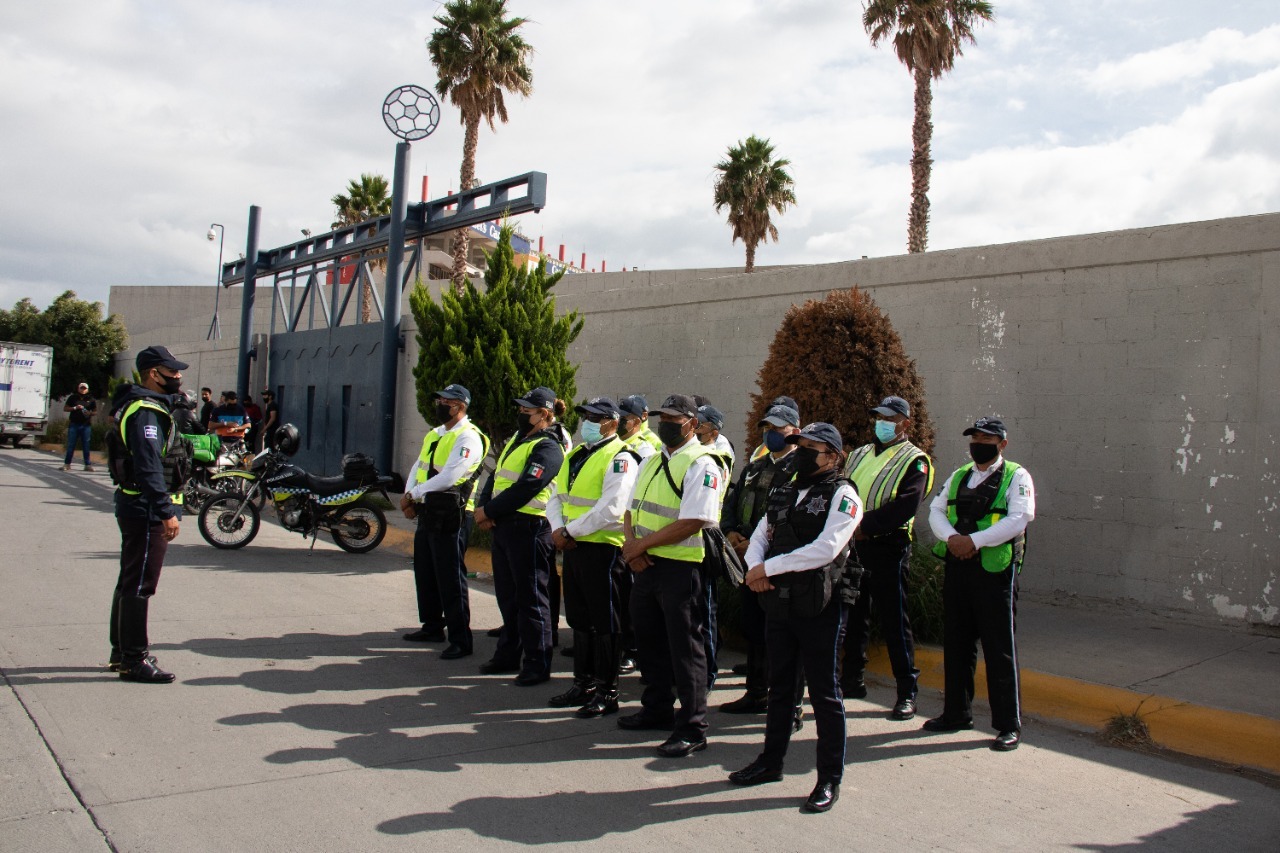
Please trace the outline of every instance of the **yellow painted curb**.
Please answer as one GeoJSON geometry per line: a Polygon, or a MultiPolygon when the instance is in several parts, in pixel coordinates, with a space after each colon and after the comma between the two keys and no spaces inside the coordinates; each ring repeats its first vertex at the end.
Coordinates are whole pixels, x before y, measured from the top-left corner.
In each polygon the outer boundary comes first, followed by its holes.
{"type": "MultiPolygon", "coordinates": [[[[383,546],[404,555],[412,557],[414,544],[414,534],[389,524],[383,542],[383,546]]],[[[465,564],[469,572],[492,573],[491,555],[488,549],[474,548],[469,548],[465,557],[465,564]]]]}
{"type": "MultiPolygon", "coordinates": [[[[1065,721],[1100,731],[1118,714],[1137,714],[1144,721],[1154,742],[1165,748],[1193,756],[1280,773],[1280,720],[1197,705],[1187,701],[1022,669],[1020,673],[1022,707],[1026,712],[1048,719],[1065,721]]],[[[939,690],[943,689],[943,658],[941,650],[917,646],[916,659],[922,685],[939,690]]],[[[892,678],[892,670],[884,647],[870,648],[868,670],[892,678]]],[[[974,682],[979,693],[985,683],[985,667],[980,659],[974,682]]]]}

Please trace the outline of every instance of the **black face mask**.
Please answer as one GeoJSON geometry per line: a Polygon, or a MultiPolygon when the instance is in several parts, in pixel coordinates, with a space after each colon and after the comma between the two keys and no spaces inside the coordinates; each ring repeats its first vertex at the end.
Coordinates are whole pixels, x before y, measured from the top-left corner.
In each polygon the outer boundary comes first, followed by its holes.
{"type": "Polygon", "coordinates": [[[999,449],[998,445],[985,443],[971,442],[969,446],[970,455],[977,464],[986,464],[994,460],[999,453],[999,449]]]}
{"type": "Polygon", "coordinates": [[[453,416],[452,406],[439,402],[434,405],[434,412],[436,419],[442,423],[448,422],[453,416]]]}
{"type": "Polygon", "coordinates": [[[182,382],[180,376],[167,376],[161,373],[163,393],[172,395],[180,392],[182,382]]]}
{"type": "Polygon", "coordinates": [[[657,426],[656,432],[660,440],[666,447],[675,448],[680,446],[685,443],[685,437],[683,433],[684,424],[671,422],[659,422],[657,426]]]}
{"type": "Polygon", "coordinates": [[[796,469],[796,474],[804,478],[810,477],[816,473],[820,466],[818,461],[818,457],[821,451],[807,447],[799,446],[796,450],[796,459],[795,463],[796,469]]]}
{"type": "Polygon", "coordinates": [[[517,420],[519,432],[522,435],[527,434],[530,430],[532,423],[532,415],[523,412],[517,414],[517,420]]]}

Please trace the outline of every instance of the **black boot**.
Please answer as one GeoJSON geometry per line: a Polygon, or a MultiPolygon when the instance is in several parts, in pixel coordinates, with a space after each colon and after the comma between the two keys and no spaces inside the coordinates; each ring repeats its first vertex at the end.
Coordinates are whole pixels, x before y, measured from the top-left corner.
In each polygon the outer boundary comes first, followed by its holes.
{"type": "Polygon", "coordinates": [[[767,709],[768,701],[768,670],[767,651],[763,646],[750,645],[748,649],[746,684],[746,693],[737,700],[721,705],[719,710],[724,713],[737,714],[764,713],[767,709]]]}
{"type": "Polygon", "coordinates": [[[577,717],[590,718],[612,714],[618,712],[619,665],[623,652],[620,634],[593,634],[595,682],[594,680],[594,697],[576,712],[577,717]]]}
{"type": "Polygon", "coordinates": [[[119,601],[118,618],[118,637],[120,642],[122,658],[118,672],[122,680],[146,683],[172,683],[175,679],[174,674],[161,670],[156,666],[154,658],[148,655],[149,645],[147,626],[149,598],[138,596],[122,596],[119,601]]]}
{"type": "Polygon", "coordinates": [[[593,698],[595,690],[593,674],[593,639],[591,633],[574,630],[574,684],[565,692],[552,697],[547,703],[552,707],[570,707],[584,704],[593,698]]]}

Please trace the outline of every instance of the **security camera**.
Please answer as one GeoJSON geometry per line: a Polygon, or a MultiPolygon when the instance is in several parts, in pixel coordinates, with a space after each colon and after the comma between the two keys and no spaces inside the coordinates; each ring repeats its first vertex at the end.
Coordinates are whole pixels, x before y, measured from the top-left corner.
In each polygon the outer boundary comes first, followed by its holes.
{"type": "Polygon", "coordinates": [[[207,234],[207,238],[209,241],[213,241],[216,239],[216,235],[214,229],[210,228],[207,234]]]}

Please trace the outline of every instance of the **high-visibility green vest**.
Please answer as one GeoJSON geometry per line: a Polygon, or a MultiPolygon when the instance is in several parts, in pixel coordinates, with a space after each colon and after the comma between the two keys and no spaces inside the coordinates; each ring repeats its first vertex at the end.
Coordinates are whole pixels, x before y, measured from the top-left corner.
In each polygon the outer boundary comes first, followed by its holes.
{"type": "MultiPolygon", "coordinates": [[[[877,455],[874,444],[865,445],[855,450],[850,456],[845,469],[845,476],[852,480],[863,503],[865,512],[875,510],[896,498],[901,484],[911,466],[919,459],[929,460],[927,454],[908,441],[904,440],[888,447],[877,455]]],[[[934,478],[933,467],[930,463],[924,494],[931,494],[934,478]]],[[[913,531],[914,515],[902,527],[910,536],[913,531]]]]}
{"type": "MultiPolygon", "coordinates": [[[[458,429],[446,432],[441,435],[432,430],[424,437],[415,478],[416,483],[421,484],[443,468],[452,453],[457,440],[463,433],[474,432],[481,439],[482,449],[479,455],[467,469],[465,474],[453,484],[451,490],[455,490],[473,479],[489,450],[490,443],[487,436],[468,420],[458,429]]],[[[475,511],[475,491],[473,487],[468,496],[467,511],[475,511]]]]}
{"type": "MultiPolygon", "coordinates": [[[[1003,572],[1016,562],[1019,573],[1024,554],[1025,534],[1021,534],[1013,540],[997,545],[981,547],[978,551],[984,571],[995,573],[1003,572]]],[[[1016,471],[1020,468],[1019,464],[1004,460],[1002,478],[995,497],[987,514],[977,521],[977,530],[985,530],[1008,515],[1008,488],[1016,471]]],[[[956,501],[960,487],[968,478],[975,465],[971,462],[963,466],[952,477],[948,493],[947,516],[953,528],[958,520],[956,501]]],[[[937,557],[945,558],[947,551],[945,542],[937,542],[932,550],[937,557]]]]}
{"type": "MultiPolygon", "coordinates": [[[[731,481],[734,462],[734,458],[726,452],[718,452],[711,449],[710,454],[716,461],[724,476],[725,487],[719,490],[719,501],[722,508],[728,493],[728,485],[731,481]]],[[[713,446],[706,446],[709,448],[713,446]]]]}
{"type": "MultiPolygon", "coordinates": [[[[578,445],[566,457],[556,480],[556,489],[559,496],[564,518],[567,523],[582,517],[602,498],[604,479],[614,462],[614,458],[626,448],[626,444],[615,434],[592,450],[571,484],[569,478],[571,461],[576,455],[588,453],[589,449],[584,445],[578,445]]],[[[620,548],[624,540],[624,533],[620,530],[601,530],[575,537],[578,541],[610,544],[620,548]]],[[[633,460],[628,458],[627,463],[632,464],[633,460]]]]}
{"type": "MultiPolygon", "coordinates": [[[[662,529],[678,520],[682,494],[671,487],[672,482],[682,491],[684,477],[693,461],[710,454],[710,450],[695,440],[669,458],[660,452],[649,458],[642,468],[634,491],[631,512],[633,530],[638,538],[662,529]],[[664,471],[664,460],[671,479],[664,471]]],[[[702,531],[698,530],[691,536],[677,543],[649,549],[648,553],[654,556],[699,563],[703,560],[704,552],[702,531]]]]}
{"type": "Polygon", "coordinates": [[[626,440],[626,444],[634,450],[639,442],[647,444],[655,450],[660,452],[663,448],[661,441],[645,422],[636,433],[626,440]]]}
{"type": "MultiPolygon", "coordinates": [[[[140,409],[147,408],[159,413],[167,424],[165,437],[162,443],[161,456],[167,453],[177,434],[172,415],[170,411],[152,400],[141,398],[129,403],[119,418],[119,431],[121,442],[127,449],[126,426],[128,419],[140,409]]],[[[169,494],[171,502],[178,506],[182,506],[184,495],[182,489],[169,494]]],[[[129,488],[123,484],[117,487],[125,494],[132,495],[142,494],[139,490],[129,488]]]]}
{"type": "MultiPolygon", "coordinates": [[[[514,484],[524,471],[532,451],[540,441],[556,441],[548,436],[542,436],[536,439],[517,444],[522,436],[514,436],[508,442],[498,459],[493,481],[492,496],[496,497],[514,484]]],[[[551,493],[553,480],[517,511],[531,515],[545,517],[547,502],[551,493]]]]}

